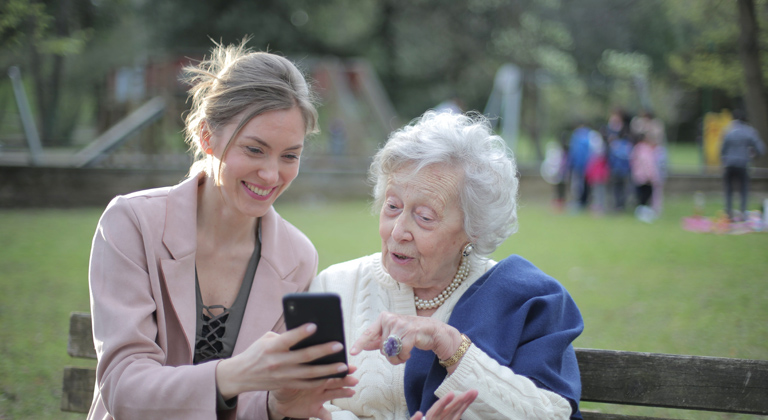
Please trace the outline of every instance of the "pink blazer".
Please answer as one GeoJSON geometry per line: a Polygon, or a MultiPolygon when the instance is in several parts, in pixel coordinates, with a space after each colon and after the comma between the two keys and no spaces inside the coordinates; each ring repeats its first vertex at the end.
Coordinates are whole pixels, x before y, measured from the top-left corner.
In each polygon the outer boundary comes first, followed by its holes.
{"type": "MultiPolygon", "coordinates": [[[[101,217],[93,240],[89,277],[94,342],[98,358],[96,386],[88,419],[216,419],[215,361],[192,366],[196,327],[195,298],[196,211],[198,186],[205,182],[205,176],[199,174],[175,186],[142,191],[113,199],[101,217]]],[[[234,351],[237,355],[268,331],[284,331],[281,298],[286,293],[306,290],[317,269],[318,255],[310,240],[293,226],[284,220],[272,208],[262,219],[262,245],[261,256],[234,351]]],[[[236,418],[267,419],[266,392],[253,392],[239,395],[236,418]]],[[[223,418],[235,418],[235,412],[224,413],[223,418]]]]}

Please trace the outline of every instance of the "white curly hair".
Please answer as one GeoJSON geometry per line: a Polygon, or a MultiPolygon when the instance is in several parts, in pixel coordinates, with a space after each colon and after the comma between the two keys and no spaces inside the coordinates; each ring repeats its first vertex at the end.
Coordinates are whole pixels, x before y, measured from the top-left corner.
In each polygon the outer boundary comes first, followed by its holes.
{"type": "Polygon", "coordinates": [[[512,234],[517,231],[517,211],[518,181],[517,170],[513,155],[502,138],[495,134],[487,118],[477,113],[460,114],[428,111],[409,125],[392,133],[387,142],[375,155],[369,171],[369,179],[373,185],[374,209],[381,209],[388,180],[395,173],[406,168],[416,172],[429,166],[439,164],[447,164],[463,172],[463,182],[459,188],[460,205],[462,210],[464,231],[474,244],[475,252],[481,256],[489,255],[512,234]]]}

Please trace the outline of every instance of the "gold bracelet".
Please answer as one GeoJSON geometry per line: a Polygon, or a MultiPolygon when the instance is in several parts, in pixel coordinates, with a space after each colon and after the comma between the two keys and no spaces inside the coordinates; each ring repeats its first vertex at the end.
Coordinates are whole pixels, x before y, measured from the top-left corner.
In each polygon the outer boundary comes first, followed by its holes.
{"type": "Polygon", "coordinates": [[[458,349],[449,359],[445,360],[439,360],[440,365],[445,368],[449,367],[457,363],[461,359],[472,344],[471,340],[465,334],[461,334],[462,341],[458,349]]]}

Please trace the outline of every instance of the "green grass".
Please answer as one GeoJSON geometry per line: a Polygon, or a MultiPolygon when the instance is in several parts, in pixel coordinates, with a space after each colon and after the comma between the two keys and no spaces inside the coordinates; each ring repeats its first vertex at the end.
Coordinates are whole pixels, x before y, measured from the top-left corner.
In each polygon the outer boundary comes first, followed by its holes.
{"type": "Polygon", "coordinates": [[[63,366],[67,364],[77,365],[83,362],[71,360],[66,353],[69,311],[88,311],[89,305],[87,276],[90,242],[101,210],[2,210],[0,214],[0,419],[36,419],[83,418],[83,416],[66,416],[58,410],[63,366]]]}
{"type": "MultiPolygon", "coordinates": [[[[556,216],[533,205],[522,210],[520,231],[509,239],[495,255],[500,258],[510,253],[521,254],[559,280],[571,291],[585,318],[585,333],[576,344],[582,347],[768,359],[768,309],[765,304],[768,300],[768,260],[765,253],[768,246],[768,234],[731,235],[697,234],[681,230],[680,219],[692,212],[689,202],[684,200],[670,200],[662,218],[652,225],[643,224],[629,215],[595,218],[587,214],[556,216]]],[[[711,200],[706,214],[714,214],[720,206],[716,200],[711,200]]]]}
{"type": "MultiPolygon", "coordinates": [[[[555,214],[545,204],[523,201],[520,211],[520,229],[493,255],[497,260],[511,253],[522,255],[559,280],[568,288],[582,311],[586,329],[575,345],[581,347],[760,359],[768,361],[768,259],[768,232],[739,235],[694,234],[680,229],[680,219],[691,213],[691,198],[669,199],[663,217],[652,225],[643,224],[627,214],[603,216],[555,214]]],[[[102,208],[82,210],[0,210],[0,395],[0,419],[38,419],[83,418],[77,415],[67,416],[59,411],[62,366],[82,363],[66,356],[67,322],[69,311],[88,311],[87,265],[91,238],[102,208]]],[[[320,252],[320,267],[380,250],[376,219],[363,201],[324,203],[280,203],[277,210],[311,238],[320,252]]],[[[720,207],[719,195],[708,197],[706,213],[713,216],[720,207]]],[[[722,418],[715,414],[681,413],[664,415],[689,418],[722,418]]],[[[631,414],[658,413],[653,409],[628,409],[631,414]]]]}

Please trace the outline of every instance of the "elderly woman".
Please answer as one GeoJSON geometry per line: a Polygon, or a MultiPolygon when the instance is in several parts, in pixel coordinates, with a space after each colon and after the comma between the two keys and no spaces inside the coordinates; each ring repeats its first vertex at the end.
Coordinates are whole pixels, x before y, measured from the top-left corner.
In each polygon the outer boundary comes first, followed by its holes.
{"type": "Polygon", "coordinates": [[[484,117],[429,112],[413,124],[393,133],[385,146],[376,154],[370,173],[374,186],[375,207],[380,210],[381,252],[327,268],[313,281],[309,291],[335,292],[342,296],[346,337],[352,344],[350,364],[357,366],[358,392],[353,398],[332,400],[326,404],[334,419],[402,419],[418,412],[424,413],[440,399],[476,393],[476,398],[460,416],[465,419],[557,419],[580,418],[578,403],[580,396],[580,378],[572,342],[584,328],[577,306],[562,285],[520,256],[511,256],[497,263],[487,257],[516,229],[517,188],[516,167],[501,138],[493,134],[484,117]]]}

